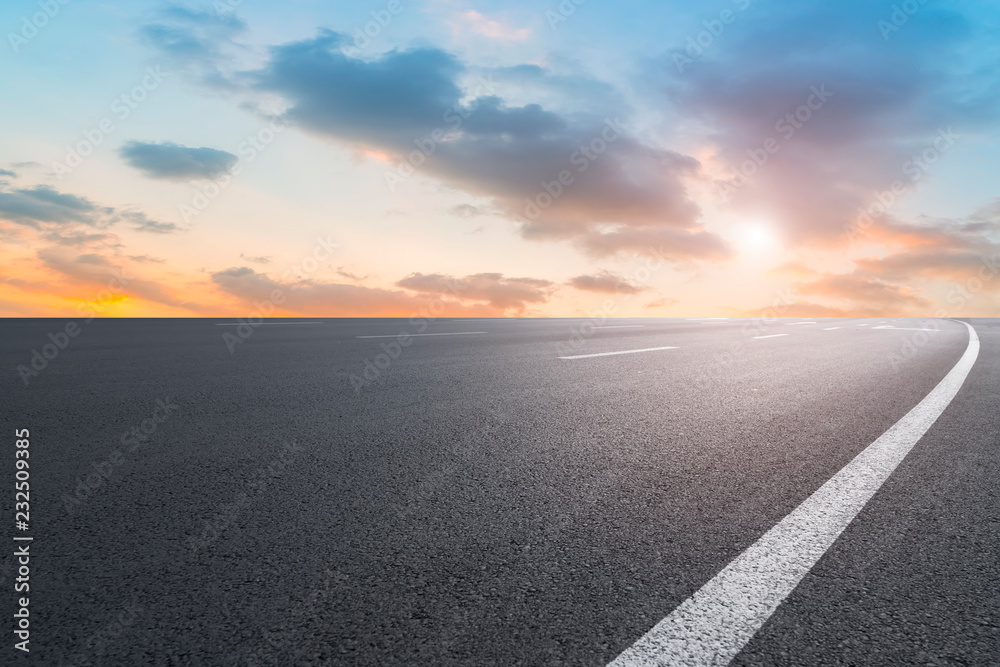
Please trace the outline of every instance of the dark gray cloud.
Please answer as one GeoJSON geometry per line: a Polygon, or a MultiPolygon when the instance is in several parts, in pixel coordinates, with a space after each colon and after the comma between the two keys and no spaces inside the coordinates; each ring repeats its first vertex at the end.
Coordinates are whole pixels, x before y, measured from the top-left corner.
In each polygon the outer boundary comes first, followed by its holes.
{"type": "Polygon", "coordinates": [[[148,217],[145,213],[138,211],[126,210],[119,213],[122,218],[133,224],[133,229],[143,232],[162,234],[167,234],[176,232],[181,230],[180,226],[174,223],[155,220],[148,217]]]}
{"type": "Polygon", "coordinates": [[[0,190],[0,218],[38,229],[47,224],[57,224],[78,223],[95,227],[105,227],[112,223],[110,218],[115,213],[113,208],[98,206],[85,197],[61,193],[48,186],[36,186],[32,188],[0,190]]]}
{"type": "Polygon", "coordinates": [[[624,277],[608,271],[602,271],[596,274],[589,274],[573,277],[568,281],[569,285],[579,290],[592,292],[603,293],[636,294],[647,288],[629,283],[624,277]]]}
{"type": "MultiPolygon", "coordinates": [[[[349,57],[340,51],[344,38],[333,31],[324,31],[316,38],[273,47],[266,66],[245,76],[257,90],[280,94],[289,104],[285,119],[310,131],[354,145],[379,149],[399,158],[398,169],[386,174],[391,185],[407,177],[411,166],[467,193],[488,198],[499,213],[520,221],[526,238],[569,240],[607,254],[623,251],[646,253],[649,247],[623,239],[618,243],[606,233],[636,231],[653,235],[666,228],[678,236],[663,235],[662,242],[683,241],[667,255],[675,259],[717,259],[728,255],[722,240],[698,228],[699,209],[689,198],[683,181],[698,174],[699,164],[695,159],[638,141],[616,118],[603,115],[605,100],[598,100],[590,111],[587,100],[577,100],[573,113],[556,113],[537,104],[510,105],[499,95],[502,84],[483,78],[468,91],[458,84],[473,74],[455,56],[434,48],[393,51],[368,61],[349,57]]],[[[522,73],[541,85],[545,77],[532,65],[522,73]]]]}
{"type": "Polygon", "coordinates": [[[134,230],[165,234],[180,231],[179,227],[173,223],[155,220],[140,211],[98,205],[88,198],[58,191],[48,186],[9,189],[0,185],[0,219],[29,227],[39,231],[46,240],[59,246],[81,246],[100,241],[104,245],[117,243],[115,236],[106,230],[123,221],[131,223],[134,230]]]}
{"type": "Polygon", "coordinates": [[[239,161],[236,155],[221,150],[205,147],[193,148],[172,142],[152,143],[129,141],[120,148],[120,155],[129,165],[135,167],[151,178],[158,178],[172,180],[182,180],[214,178],[228,172],[239,161]]]}

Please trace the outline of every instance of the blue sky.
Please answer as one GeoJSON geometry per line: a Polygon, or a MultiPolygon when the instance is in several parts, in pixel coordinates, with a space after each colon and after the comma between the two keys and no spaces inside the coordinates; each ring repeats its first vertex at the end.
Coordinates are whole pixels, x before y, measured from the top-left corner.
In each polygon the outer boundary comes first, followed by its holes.
{"type": "Polygon", "coordinates": [[[93,303],[106,315],[240,315],[278,289],[287,296],[278,311],[291,315],[410,315],[437,299],[449,314],[582,316],[613,306],[616,315],[752,315],[777,302],[787,315],[997,315],[998,272],[1000,83],[997,5],[973,2],[572,2],[286,2],[67,2],[6,2],[0,10],[3,135],[0,144],[0,211],[5,315],[65,315],[93,303]],[[111,290],[116,271],[132,277],[111,290]]]}

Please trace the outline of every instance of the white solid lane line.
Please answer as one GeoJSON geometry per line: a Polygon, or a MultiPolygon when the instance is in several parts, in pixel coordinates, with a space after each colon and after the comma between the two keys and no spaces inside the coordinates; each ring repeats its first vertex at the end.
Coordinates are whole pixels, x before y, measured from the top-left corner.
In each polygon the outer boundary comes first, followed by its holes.
{"type": "Polygon", "coordinates": [[[812,321],[804,321],[806,322],[786,323],[786,325],[791,326],[809,324],[815,324],[818,322],[812,321]]]}
{"type": "Polygon", "coordinates": [[[455,332],[433,333],[410,334],[404,333],[388,335],[367,335],[357,336],[355,337],[361,339],[382,338],[396,338],[405,336],[409,337],[428,336],[470,335],[473,334],[485,334],[488,332],[478,331],[471,332],[455,332]]]}
{"type": "Polygon", "coordinates": [[[646,325],[614,325],[612,326],[597,326],[593,329],[608,329],[629,328],[641,328],[646,325]]]}
{"type": "Polygon", "coordinates": [[[662,665],[726,665],[738,654],[851,522],[955,397],[976,361],[979,351],[979,340],[974,328],[963,322],[969,331],[968,347],[960,360],[926,397],[787,516],[640,639],[610,663],[610,667],[650,667],[662,665]]]}
{"type": "Polygon", "coordinates": [[[776,334],[757,336],[752,337],[752,338],[757,339],[762,339],[778,337],[787,336],[790,334],[786,334],[782,333],[783,334],[776,334]]]}
{"type": "Polygon", "coordinates": [[[239,326],[245,324],[255,327],[262,325],[294,325],[317,324],[324,324],[320,321],[298,321],[294,322],[256,322],[258,323],[245,322],[215,323],[216,326],[239,326]]]}
{"type": "Polygon", "coordinates": [[[827,330],[827,331],[840,329],[842,327],[828,327],[830,328],[826,328],[823,330],[827,330]]]}
{"type": "Polygon", "coordinates": [[[607,356],[647,352],[674,349],[679,349],[675,346],[668,346],[664,347],[661,347],[638,349],[588,354],[557,357],[560,359],[568,359],[566,360],[576,359],[607,356]]]}

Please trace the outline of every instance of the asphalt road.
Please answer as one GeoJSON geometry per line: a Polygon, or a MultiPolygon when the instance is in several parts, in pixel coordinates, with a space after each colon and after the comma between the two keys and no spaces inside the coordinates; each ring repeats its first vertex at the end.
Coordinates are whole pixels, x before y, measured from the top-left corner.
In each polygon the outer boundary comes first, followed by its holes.
{"type": "MultiPolygon", "coordinates": [[[[14,649],[10,630],[2,650],[15,664],[172,665],[606,665],[696,592],[923,400],[962,358],[971,340],[964,323],[945,320],[778,320],[758,326],[747,320],[611,320],[597,324],[584,320],[279,320],[241,329],[226,320],[82,320],[63,350],[43,349],[65,320],[0,321],[5,462],[0,473],[14,482],[14,429],[29,428],[31,488],[30,660],[14,649]],[[26,374],[34,349],[53,357],[35,374],[26,374]]],[[[1000,320],[970,320],[981,342],[979,356],[955,398],[870,501],[732,662],[738,665],[1000,664],[1000,320]]],[[[15,560],[8,554],[0,567],[12,611],[15,560]]],[[[13,538],[14,493],[4,492],[1,506],[13,538]]]]}

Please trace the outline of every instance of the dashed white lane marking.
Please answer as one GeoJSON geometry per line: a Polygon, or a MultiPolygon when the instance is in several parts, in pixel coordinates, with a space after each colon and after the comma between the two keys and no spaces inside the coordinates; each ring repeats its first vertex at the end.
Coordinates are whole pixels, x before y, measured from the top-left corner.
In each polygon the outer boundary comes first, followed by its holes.
{"type": "Polygon", "coordinates": [[[812,321],[806,321],[802,322],[788,323],[785,325],[791,326],[809,324],[815,324],[818,322],[812,321]]]}
{"type": "Polygon", "coordinates": [[[926,397],[787,516],[640,639],[610,663],[610,667],[650,667],[664,665],[726,665],[738,654],[851,522],[955,397],[976,361],[980,345],[975,329],[963,322],[969,331],[969,342],[965,353],[951,370],[926,397]]]}
{"type": "Polygon", "coordinates": [[[378,335],[367,335],[357,336],[355,337],[361,339],[382,338],[396,338],[402,336],[416,337],[421,336],[440,336],[461,335],[484,334],[488,332],[478,331],[472,332],[448,332],[438,333],[404,334],[378,335]]]}
{"type": "Polygon", "coordinates": [[[861,323],[856,326],[869,326],[869,324],[867,323],[861,323]]]}
{"type": "Polygon", "coordinates": [[[598,353],[557,357],[560,359],[565,359],[569,360],[576,359],[595,357],[610,356],[663,350],[678,349],[676,346],[664,346],[666,347],[661,347],[638,349],[598,353]]]}
{"type": "Polygon", "coordinates": [[[255,327],[261,325],[295,325],[318,324],[324,324],[320,321],[297,321],[293,322],[261,322],[255,323],[245,322],[215,323],[216,326],[239,326],[245,324],[255,327]]]}
{"type": "Polygon", "coordinates": [[[827,331],[840,329],[841,327],[837,326],[839,327],[834,327],[824,328],[824,330],[828,330],[827,331]]]}
{"type": "Polygon", "coordinates": [[[786,334],[782,333],[783,334],[776,334],[757,336],[752,337],[752,338],[757,339],[762,339],[778,337],[787,336],[790,334],[786,334]]]}
{"type": "Polygon", "coordinates": [[[889,325],[884,326],[879,326],[873,327],[873,330],[899,330],[922,331],[926,331],[937,332],[942,330],[940,329],[920,328],[897,327],[889,325]]]}
{"type": "Polygon", "coordinates": [[[642,328],[646,325],[614,325],[610,326],[597,326],[593,329],[608,329],[631,328],[642,328]]]}

